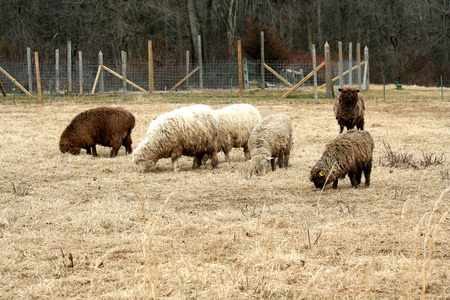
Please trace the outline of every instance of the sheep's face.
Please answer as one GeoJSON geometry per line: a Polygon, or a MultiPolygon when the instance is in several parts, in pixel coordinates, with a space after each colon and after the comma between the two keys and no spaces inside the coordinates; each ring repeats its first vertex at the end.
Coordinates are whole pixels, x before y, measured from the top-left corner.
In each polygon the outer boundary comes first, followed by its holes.
{"type": "Polygon", "coordinates": [[[81,148],[79,147],[75,147],[72,142],[71,142],[68,140],[61,140],[59,146],[60,150],[62,153],[66,153],[68,152],[74,155],[76,155],[80,154],[81,148]]]}
{"type": "Polygon", "coordinates": [[[316,188],[321,189],[326,185],[327,174],[320,169],[315,167],[313,167],[311,171],[310,178],[310,182],[311,180],[314,184],[316,188]]]}
{"type": "Polygon", "coordinates": [[[358,96],[359,90],[349,87],[345,87],[341,89],[338,89],[340,93],[339,98],[341,103],[356,103],[358,99],[358,96]]]}
{"type": "Polygon", "coordinates": [[[155,167],[155,163],[146,159],[142,157],[136,156],[137,157],[133,157],[133,161],[136,165],[139,172],[142,173],[148,172],[155,167]]]}
{"type": "Polygon", "coordinates": [[[267,157],[263,155],[257,155],[251,159],[251,161],[253,168],[257,175],[263,175],[269,170],[271,166],[270,165],[271,157],[267,157]]]}

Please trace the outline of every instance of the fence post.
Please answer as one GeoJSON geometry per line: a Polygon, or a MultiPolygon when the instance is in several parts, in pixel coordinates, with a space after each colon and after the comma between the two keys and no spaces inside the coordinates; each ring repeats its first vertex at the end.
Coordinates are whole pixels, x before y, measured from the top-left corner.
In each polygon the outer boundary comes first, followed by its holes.
{"type": "Polygon", "coordinates": [[[367,46],[365,46],[364,51],[364,62],[365,60],[364,69],[364,75],[363,82],[364,90],[369,90],[369,50],[367,46]]]}
{"type": "Polygon", "coordinates": [[[242,59],[241,44],[241,40],[239,40],[237,41],[238,53],[238,71],[239,83],[240,97],[243,97],[243,86],[242,69],[242,59]]]}
{"type": "Polygon", "coordinates": [[[314,91],[314,103],[317,104],[318,102],[317,84],[317,80],[316,59],[316,51],[315,44],[312,44],[312,51],[313,69],[313,73],[314,91]]]}
{"type": "Polygon", "coordinates": [[[338,42],[339,54],[339,82],[340,88],[343,88],[344,84],[343,73],[343,57],[342,46],[342,42],[340,41],[338,42]]]}
{"type": "Polygon", "coordinates": [[[67,69],[68,87],[68,93],[72,93],[72,75],[71,60],[72,62],[71,55],[71,41],[68,41],[67,44],[67,69]]]}
{"type": "MultiPolygon", "coordinates": [[[[187,51],[186,52],[186,77],[190,72],[190,57],[189,53],[191,52],[187,51]]],[[[188,88],[190,84],[189,83],[190,79],[188,79],[190,78],[186,79],[186,87],[188,88]]]]}
{"type": "Polygon", "coordinates": [[[36,75],[37,85],[38,93],[39,103],[42,103],[42,96],[41,83],[39,67],[39,63],[38,52],[34,52],[35,57],[35,61],[36,75]]]}
{"type": "Polygon", "coordinates": [[[83,94],[83,74],[82,57],[82,51],[79,51],[79,83],[80,87],[79,90],[80,94],[83,94]]]}
{"type": "Polygon", "coordinates": [[[328,41],[327,43],[326,41],[324,49],[325,51],[325,59],[326,63],[325,63],[326,83],[326,94],[327,98],[333,98],[333,92],[331,67],[330,48],[328,41]]]}
{"type": "Polygon", "coordinates": [[[150,95],[153,94],[154,88],[154,82],[153,63],[153,57],[152,44],[152,40],[148,40],[148,61],[149,59],[148,65],[149,79],[148,77],[149,85],[149,93],[150,95]]]}
{"type": "Polygon", "coordinates": [[[203,90],[203,75],[202,58],[201,40],[201,36],[199,34],[198,36],[198,44],[199,62],[199,73],[200,85],[200,89],[203,90]]]}
{"type": "Polygon", "coordinates": [[[357,55],[358,71],[358,89],[361,90],[361,71],[360,62],[361,58],[360,47],[360,43],[357,43],[357,55]]]}
{"type": "Polygon", "coordinates": [[[58,93],[60,88],[60,84],[59,69],[60,68],[59,63],[59,58],[60,60],[59,53],[59,49],[56,49],[55,52],[55,77],[56,75],[55,89],[56,93],[58,93]]]}
{"type": "Polygon", "coordinates": [[[349,86],[352,87],[352,42],[349,42],[349,86]]]}
{"type": "Polygon", "coordinates": [[[265,70],[264,66],[265,62],[264,43],[264,31],[261,31],[261,89],[264,89],[265,87],[265,70]]]}
{"type": "Polygon", "coordinates": [[[128,100],[127,99],[127,89],[126,68],[126,53],[125,51],[121,51],[122,65],[122,69],[123,85],[124,101],[128,100]]]}
{"type": "Polygon", "coordinates": [[[31,52],[31,48],[29,47],[27,47],[27,61],[28,65],[27,66],[28,74],[28,78],[29,92],[31,93],[33,89],[32,86],[32,69],[31,52]]]}
{"type": "Polygon", "coordinates": [[[248,90],[249,89],[249,85],[248,68],[248,63],[246,58],[244,58],[243,61],[243,65],[244,81],[244,89],[248,90]]]}
{"type": "MultiPolygon", "coordinates": [[[[103,70],[99,68],[100,69],[99,82],[100,80],[99,91],[100,93],[104,93],[104,79],[103,70]]],[[[103,66],[103,56],[102,51],[99,51],[98,58],[98,60],[99,66],[103,66]]]]}

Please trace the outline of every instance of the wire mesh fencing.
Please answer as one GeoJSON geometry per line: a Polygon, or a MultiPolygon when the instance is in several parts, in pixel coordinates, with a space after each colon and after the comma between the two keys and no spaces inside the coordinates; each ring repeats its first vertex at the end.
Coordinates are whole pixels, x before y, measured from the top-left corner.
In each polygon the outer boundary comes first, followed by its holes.
{"type": "MultiPolygon", "coordinates": [[[[121,63],[106,61],[102,64],[107,68],[99,68],[98,62],[84,61],[81,65],[74,59],[69,69],[66,61],[61,61],[58,65],[53,61],[44,61],[39,64],[42,91],[63,94],[83,94],[104,92],[111,93],[123,91],[123,80],[118,76],[123,76],[121,63]]],[[[235,62],[204,62],[200,68],[196,62],[188,65],[180,63],[153,63],[153,91],[179,91],[209,89],[236,89],[240,87],[239,76],[239,64],[235,62]],[[185,77],[192,72],[191,77],[185,77]]],[[[314,70],[312,62],[265,62],[272,69],[264,68],[264,88],[275,89],[289,89],[303,79],[314,70]]],[[[148,60],[127,60],[125,76],[129,83],[126,87],[128,92],[149,91],[149,69],[148,60]]],[[[34,64],[30,69],[27,62],[0,62],[0,66],[11,76],[27,90],[33,93],[37,93],[36,72],[34,64]]],[[[244,89],[256,89],[262,87],[261,63],[257,61],[248,61],[243,62],[242,79],[244,89]]],[[[365,67],[361,66],[344,75],[342,85],[351,85],[356,86],[363,81],[365,67]]],[[[344,61],[341,68],[338,61],[331,61],[331,70],[333,78],[357,65],[357,61],[344,61]]],[[[0,78],[7,93],[12,93],[15,84],[0,73],[0,78]]],[[[325,68],[321,68],[317,73],[317,82],[319,86],[325,84],[325,68]]],[[[313,84],[312,77],[304,83],[303,87],[311,88],[313,84]]],[[[340,80],[336,80],[333,85],[340,86],[340,80]]],[[[18,93],[23,92],[15,88],[18,93]]]]}

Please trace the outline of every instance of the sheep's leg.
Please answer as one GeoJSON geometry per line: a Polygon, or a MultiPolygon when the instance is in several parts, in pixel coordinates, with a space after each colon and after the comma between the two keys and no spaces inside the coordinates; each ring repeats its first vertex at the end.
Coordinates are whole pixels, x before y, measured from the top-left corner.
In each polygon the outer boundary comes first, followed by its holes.
{"type": "Polygon", "coordinates": [[[92,155],[94,156],[98,156],[97,152],[96,147],[94,144],[92,147],[92,155]]]}
{"type": "Polygon", "coordinates": [[[248,150],[248,146],[247,144],[243,146],[244,150],[244,156],[246,161],[250,160],[251,159],[251,155],[249,149],[248,150]]]}
{"type": "Polygon", "coordinates": [[[289,164],[290,154],[290,152],[286,152],[285,154],[284,152],[284,167],[287,168],[288,168],[289,164]]]}
{"type": "Polygon", "coordinates": [[[132,146],[131,148],[132,142],[131,135],[129,134],[123,139],[122,144],[126,149],[126,154],[130,154],[132,151],[132,146]]]}
{"type": "Polygon", "coordinates": [[[364,120],[362,120],[356,125],[357,129],[364,130],[364,120]]]}
{"type": "Polygon", "coordinates": [[[197,169],[201,166],[203,157],[204,157],[204,153],[197,155],[194,157],[193,163],[193,167],[191,168],[196,169],[197,169]]]}
{"type": "Polygon", "coordinates": [[[344,128],[344,126],[342,125],[340,125],[340,129],[339,134],[341,134],[343,132],[344,128]]]}
{"type": "Polygon", "coordinates": [[[110,153],[110,156],[111,158],[116,157],[120,148],[113,148],[110,153]]]}
{"type": "Polygon", "coordinates": [[[275,171],[276,169],[275,157],[271,158],[270,162],[271,162],[272,171],[275,171]]]}
{"type": "Polygon", "coordinates": [[[362,170],[360,168],[360,171],[359,169],[355,175],[357,184],[360,185],[361,181],[362,170]]]}
{"type": "Polygon", "coordinates": [[[86,150],[87,155],[90,155],[91,153],[91,147],[89,146],[85,148],[86,150]]]}
{"type": "Polygon", "coordinates": [[[171,157],[172,169],[173,171],[178,172],[179,170],[178,166],[178,162],[179,156],[173,156],[171,157]]]}
{"type": "Polygon", "coordinates": [[[212,154],[211,152],[211,164],[213,168],[217,168],[218,166],[218,161],[217,152],[213,152],[212,154]]]}
{"type": "Polygon", "coordinates": [[[338,179],[336,179],[333,183],[333,187],[332,185],[333,189],[337,189],[338,185],[338,179]]]}
{"type": "Polygon", "coordinates": [[[280,153],[278,157],[278,162],[279,168],[282,168],[283,166],[283,161],[284,163],[283,158],[283,152],[280,152],[280,153]]]}
{"type": "Polygon", "coordinates": [[[223,151],[225,156],[225,160],[226,162],[230,162],[229,151],[228,149],[228,151],[224,149],[223,151]]]}
{"type": "Polygon", "coordinates": [[[370,186],[370,178],[372,166],[372,162],[370,162],[366,167],[364,170],[365,182],[365,186],[368,187],[370,186]]]}
{"type": "Polygon", "coordinates": [[[350,179],[352,186],[352,187],[356,188],[358,187],[357,178],[356,180],[357,175],[354,173],[348,173],[348,175],[350,179]]]}

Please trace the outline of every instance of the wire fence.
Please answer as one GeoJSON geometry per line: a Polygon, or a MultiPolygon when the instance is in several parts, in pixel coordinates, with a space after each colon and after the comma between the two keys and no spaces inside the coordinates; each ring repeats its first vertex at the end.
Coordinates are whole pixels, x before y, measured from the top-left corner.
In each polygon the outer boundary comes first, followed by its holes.
{"type": "MultiPolygon", "coordinates": [[[[79,62],[74,60],[71,67],[71,92],[70,89],[67,62],[59,62],[58,73],[55,61],[44,61],[39,63],[42,92],[85,94],[92,92],[99,67],[98,62],[83,61],[81,68],[79,62]]],[[[232,84],[233,89],[239,88],[239,64],[235,62],[203,62],[202,67],[202,77],[200,71],[196,72],[176,88],[177,91],[202,89],[230,89],[232,84]]],[[[154,91],[168,91],[199,66],[195,63],[189,64],[169,63],[165,64],[155,63],[153,67],[154,91]]],[[[313,71],[313,62],[266,62],[267,65],[292,85],[296,84],[313,71]]],[[[36,70],[34,64],[31,68],[31,82],[28,73],[29,66],[27,62],[0,62],[0,66],[27,90],[33,93],[37,93],[36,70]]],[[[126,79],[145,90],[149,91],[149,75],[148,60],[127,60],[126,73],[126,79]]],[[[257,61],[246,61],[244,65],[245,89],[261,88],[261,63],[257,61]]],[[[100,80],[105,93],[123,91],[123,81],[112,73],[102,70],[100,80]]],[[[280,80],[276,75],[265,69],[264,74],[265,88],[289,89],[288,85],[280,80]]],[[[343,77],[343,85],[351,85],[356,86],[363,81],[364,66],[360,70],[356,69],[343,77]]],[[[122,64],[112,61],[106,61],[102,64],[116,73],[122,74],[122,64]]],[[[12,93],[15,84],[0,73],[0,79],[7,93],[12,93]]],[[[317,81],[319,86],[325,84],[325,67],[317,71],[317,81]]],[[[339,61],[331,61],[332,78],[340,74],[339,61]]],[[[357,65],[357,61],[352,60],[350,64],[348,60],[343,62],[342,72],[357,65]]],[[[131,92],[138,91],[137,87],[127,84],[127,91],[131,92]]],[[[314,84],[312,78],[305,82],[304,87],[309,88],[314,84]]],[[[95,93],[99,92],[100,84],[96,85],[95,93]]],[[[336,80],[335,86],[339,85],[340,81],[336,80]]],[[[23,92],[16,88],[17,93],[23,92]]]]}

